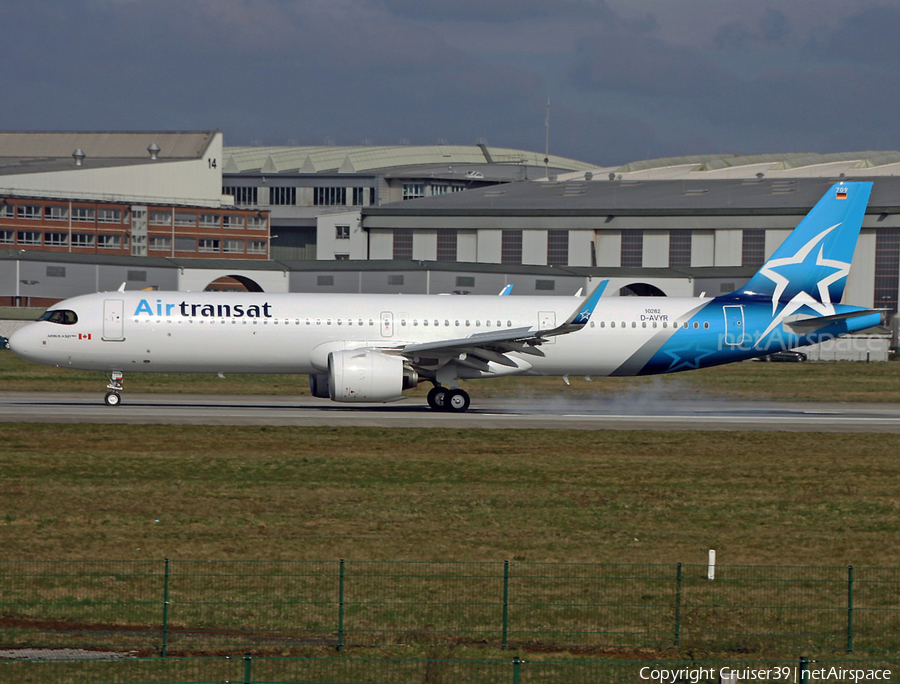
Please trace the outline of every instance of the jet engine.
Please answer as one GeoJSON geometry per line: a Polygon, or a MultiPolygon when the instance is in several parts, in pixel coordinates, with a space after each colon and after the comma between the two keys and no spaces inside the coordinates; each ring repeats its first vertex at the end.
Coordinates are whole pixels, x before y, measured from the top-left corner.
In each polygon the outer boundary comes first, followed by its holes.
{"type": "Polygon", "coordinates": [[[340,402],[380,402],[393,401],[402,397],[402,390],[417,387],[418,376],[415,371],[407,367],[402,357],[364,350],[346,350],[329,353],[328,358],[328,371],[327,378],[329,395],[332,400],[340,402]]]}

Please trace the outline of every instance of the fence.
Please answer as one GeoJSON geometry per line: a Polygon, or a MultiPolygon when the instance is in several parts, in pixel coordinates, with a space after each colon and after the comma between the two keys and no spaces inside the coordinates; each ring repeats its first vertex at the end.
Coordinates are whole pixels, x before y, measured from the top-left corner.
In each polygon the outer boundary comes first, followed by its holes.
{"type": "Polygon", "coordinates": [[[417,644],[487,644],[505,648],[530,645],[627,648],[684,648],[755,653],[891,652],[900,648],[900,568],[863,567],[717,566],[714,581],[707,578],[707,565],[610,565],[514,562],[442,563],[339,561],[163,561],[104,562],[0,561],[0,647],[110,647],[164,655],[209,652],[238,654],[275,647],[417,644]]]}
{"type": "Polygon", "coordinates": [[[900,681],[900,659],[867,660],[789,661],[531,661],[514,658],[507,660],[378,659],[347,658],[168,658],[100,660],[0,661],[0,681],[21,684],[114,684],[162,682],[169,684],[196,684],[204,682],[240,682],[244,684],[329,684],[333,683],[426,684],[547,684],[564,682],[568,684],[659,684],[760,681],[800,684],[876,681],[882,683],[900,681]]]}

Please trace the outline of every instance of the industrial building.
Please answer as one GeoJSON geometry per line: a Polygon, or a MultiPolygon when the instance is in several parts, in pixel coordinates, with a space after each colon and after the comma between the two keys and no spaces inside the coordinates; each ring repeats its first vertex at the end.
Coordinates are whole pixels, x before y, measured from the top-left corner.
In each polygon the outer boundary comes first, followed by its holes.
{"type": "Polygon", "coordinates": [[[222,195],[221,174],[223,136],[219,131],[200,132],[0,133],[0,247],[20,251],[101,256],[267,259],[269,255],[269,223],[267,211],[235,207],[231,197],[222,195]]]}

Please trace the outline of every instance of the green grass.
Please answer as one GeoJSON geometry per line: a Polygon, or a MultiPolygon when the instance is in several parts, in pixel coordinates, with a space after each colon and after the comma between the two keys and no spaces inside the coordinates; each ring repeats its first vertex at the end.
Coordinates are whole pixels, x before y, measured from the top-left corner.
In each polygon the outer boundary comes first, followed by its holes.
{"type": "Polygon", "coordinates": [[[6,558],[41,559],[85,558],[312,559],[503,560],[606,562],[705,562],[707,548],[717,548],[722,563],[751,563],[900,565],[900,548],[892,542],[900,501],[898,490],[900,436],[684,432],[604,432],[508,430],[418,430],[173,426],[80,426],[0,424],[0,510],[0,541],[6,558]]]}
{"type": "MultiPolygon", "coordinates": [[[[589,383],[580,377],[572,377],[572,387],[566,387],[560,378],[501,378],[465,384],[474,397],[520,396],[526,394],[541,396],[563,394],[571,396],[604,395],[646,390],[666,396],[689,398],[727,398],[745,400],[802,401],[822,400],[856,402],[900,402],[900,363],[823,362],[819,363],[771,363],[746,362],[670,375],[634,378],[598,378],[589,383]]],[[[285,395],[309,395],[306,375],[230,375],[223,379],[211,374],[133,374],[126,374],[126,392],[285,395]]],[[[103,373],[53,368],[25,361],[8,352],[0,352],[0,390],[12,391],[105,392],[106,379],[103,373]]],[[[426,382],[407,395],[423,397],[431,385],[426,382]]]]}
{"type": "MultiPolygon", "coordinates": [[[[591,654],[637,657],[694,657],[740,649],[742,656],[841,649],[847,569],[727,570],[726,565],[900,566],[896,534],[900,435],[611,432],[420,430],[174,426],[79,426],[0,424],[0,542],[6,558],[53,562],[22,565],[33,577],[19,580],[13,565],[0,562],[5,599],[23,603],[0,611],[0,642],[146,647],[159,640],[164,558],[172,558],[170,637],[174,652],[241,652],[247,648],[272,650],[248,635],[335,634],[338,558],[347,558],[347,633],[365,643],[413,643],[417,652],[459,654],[486,636],[497,645],[504,559],[513,561],[512,625],[529,629],[512,634],[511,642],[618,644],[591,654]],[[682,651],[671,649],[676,563],[685,563],[682,651]],[[703,578],[708,548],[717,549],[722,580],[735,573],[733,583],[710,585],[703,578]],[[629,568],[540,565],[547,562],[666,564],[629,568]],[[763,636],[772,632],[833,635],[778,641],[763,636]],[[581,633],[600,630],[635,632],[634,636],[609,638],[581,633]],[[763,635],[750,640],[725,634],[742,628],[763,635]],[[633,606],[597,613],[608,599],[633,606]],[[792,608],[798,606],[838,606],[824,613],[792,608]],[[773,614],[742,606],[784,606],[773,614]],[[70,629],[86,624],[96,627],[76,636],[70,629]],[[389,561],[451,562],[424,566],[389,561]],[[462,651],[440,651],[448,640],[462,651]],[[154,563],[116,564],[121,558],[154,563]]],[[[856,616],[862,633],[898,634],[894,612],[873,613],[872,608],[895,606],[896,570],[887,571],[879,585],[860,567],[856,616]]]]}

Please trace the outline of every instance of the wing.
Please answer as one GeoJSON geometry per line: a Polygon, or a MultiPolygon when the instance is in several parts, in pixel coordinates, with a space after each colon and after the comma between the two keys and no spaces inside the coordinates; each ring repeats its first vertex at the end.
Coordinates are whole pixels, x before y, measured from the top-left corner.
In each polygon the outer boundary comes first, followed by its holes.
{"type": "Polygon", "coordinates": [[[491,362],[511,368],[519,368],[520,364],[506,355],[510,352],[542,357],[546,355],[539,347],[550,337],[568,334],[582,329],[588,322],[609,281],[603,279],[579,305],[562,325],[549,329],[522,327],[474,334],[466,337],[411,344],[396,348],[390,351],[408,358],[415,365],[432,368],[443,366],[450,360],[480,370],[489,371],[487,364],[491,362]]]}

